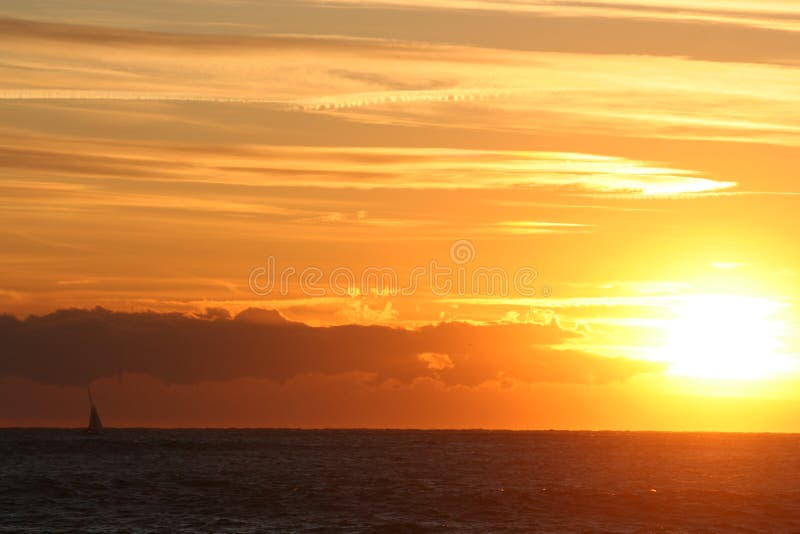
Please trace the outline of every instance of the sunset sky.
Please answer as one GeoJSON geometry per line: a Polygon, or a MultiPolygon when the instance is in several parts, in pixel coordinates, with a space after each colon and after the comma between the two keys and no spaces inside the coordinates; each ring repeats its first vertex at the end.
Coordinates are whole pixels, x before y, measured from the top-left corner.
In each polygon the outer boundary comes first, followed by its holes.
{"type": "Polygon", "coordinates": [[[85,425],[88,384],[107,426],[212,426],[628,429],[800,432],[800,175],[800,2],[745,0],[539,0],[141,0],[4,0],[0,5],[0,314],[0,425],[85,425]]]}

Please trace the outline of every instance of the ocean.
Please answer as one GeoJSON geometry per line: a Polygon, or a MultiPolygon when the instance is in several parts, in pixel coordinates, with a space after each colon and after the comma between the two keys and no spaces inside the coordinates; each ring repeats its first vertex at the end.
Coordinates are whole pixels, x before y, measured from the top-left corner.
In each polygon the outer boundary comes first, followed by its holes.
{"type": "Polygon", "coordinates": [[[0,429],[0,532],[446,532],[639,533],[800,532],[800,435],[675,433],[344,430],[185,430],[109,429],[99,436],[86,436],[79,430],[51,429],[0,429]]]}

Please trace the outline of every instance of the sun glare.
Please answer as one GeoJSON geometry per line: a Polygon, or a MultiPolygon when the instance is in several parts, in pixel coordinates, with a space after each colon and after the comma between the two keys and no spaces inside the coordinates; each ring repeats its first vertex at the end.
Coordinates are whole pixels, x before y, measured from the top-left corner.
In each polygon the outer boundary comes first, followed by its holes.
{"type": "Polygon", "coordinates": [[[782,352],[785,326],[778,316],[783,304],[768,299],[745,296],[721,295],[700,295],[688,298],[675,308],[676,316],[668,327],[667,335],[664,345],[658,352],[659,359],[668,363],[670,374],[699,378],[730,380],[755,380],[768,378],[792,369],[792,359],[782,352]]]}

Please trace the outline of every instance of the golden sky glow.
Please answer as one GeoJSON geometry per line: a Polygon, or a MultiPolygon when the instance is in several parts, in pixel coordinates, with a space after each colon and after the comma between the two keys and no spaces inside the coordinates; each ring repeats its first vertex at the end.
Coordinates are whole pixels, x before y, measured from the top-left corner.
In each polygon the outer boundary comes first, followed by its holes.
{"type": "Polygon", "coordinates": [[[29,405],[24,414],[0,410],[0,424],[71,424],[82,421],[82,386],[91,381],[120,425],[337,426],[689,429],[800,431],[798,278],[800,121],[800,7],[793,2],[647,0],[578,2],[458,0],[201,0],[112,3],[95,0],[9,0],[0,4],[0,308],[0,335],[13,350],[0,358],[0,406],[29,405]],[[271,267],[288,275],[285,287],[260,293],[252,288],[271,267]],[[452,286],[444,288],[428,276],[436,267],[450,268],[452,286]],[[397,276],[395,287],[371,287],[362,281],[388,275],[397,276]],[[105,352],[141,339],[141,352],[121,348],[112,366],[105,352]],[[159,417],[135,412],[140,404],[159,407],[159,417]],[[323,273],[313,284],[299,274],[308,268],[323,273]],[[164,364],[143,357],[148,352],[165,356],[164,364]]]}

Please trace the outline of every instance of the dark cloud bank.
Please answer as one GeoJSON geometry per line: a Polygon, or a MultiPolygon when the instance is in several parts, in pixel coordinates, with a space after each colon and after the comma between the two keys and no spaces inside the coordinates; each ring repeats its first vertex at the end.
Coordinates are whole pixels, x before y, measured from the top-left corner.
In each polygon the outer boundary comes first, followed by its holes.
{"type": "Polygon", "coordinates": [[[276,311],[250,309],[232,318],[223,310],[211,310],[204,316],[152,313],[119,313],[97,308],[92,310],[64,309],[44,316],[32,316],[22,320],[8,315],[0,316],[0,376],[13,376],[56,385],[82,385],[99,378],[130,373],[144,373],[170,383],[190,384],[202,381],[253,378],[282,382],[302,374],[358,372],[373,373],[378,381],[390,379],[407,382],[422,376],[436,376],[448,385],[473,385],[499,378],[531,382],[605,383],[624,380],[635,374],[660,370],[656,364],[620,358],[604,358],[574,351],[556,350],[546,347],[563,341],[574,335],[553,324],[544,326],[515,324],[474,325],[462,323],[445,323],[414,329],[350,325],[319,328],[287,321],[276,311]],[[448,354],[448,365],[429,366],[431,358],[419,358],[420,353],[448,354]]]}

